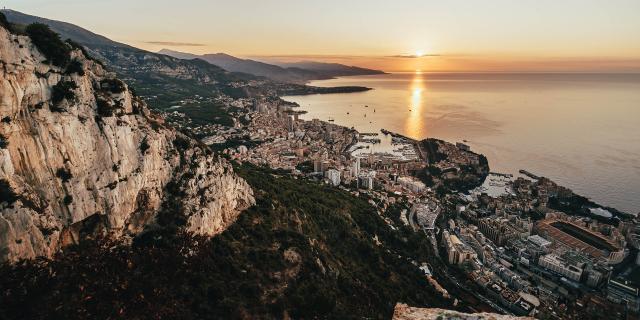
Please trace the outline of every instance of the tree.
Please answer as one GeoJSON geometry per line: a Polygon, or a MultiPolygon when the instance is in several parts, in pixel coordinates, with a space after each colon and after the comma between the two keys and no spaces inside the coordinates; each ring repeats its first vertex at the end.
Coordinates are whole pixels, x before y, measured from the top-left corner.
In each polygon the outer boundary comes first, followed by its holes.
{"type": "Polygon", "coordinates": [[[0,149],[6,149],[8,145],[8,139],[4,136],[1,133],[0,136],[0,149]]]}
{"type": "Polygon", "coordinates": [[[12,32],[12,27],[11,25],[6,18],[6,16],[2,13],[0,11],[0,26],[5,28],[6,29],[10,32],[12,32]]]}
{"type": "Polygon", "coordinates": [[[63,68],[69,64],[70,60],[70,53],[71,49],[69,45],[62,41],[57,33],[53,32],[47,25],[39,23],[34,23],[27,26],[26,32],[36,47],[48,60],[50,64],[63,68]]]}

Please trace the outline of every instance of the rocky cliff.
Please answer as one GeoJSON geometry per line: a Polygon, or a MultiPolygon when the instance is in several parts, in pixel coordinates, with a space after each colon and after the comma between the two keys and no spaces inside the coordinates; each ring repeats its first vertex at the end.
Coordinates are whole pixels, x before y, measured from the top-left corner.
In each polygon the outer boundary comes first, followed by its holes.
{"type": "Polygon", "coordinates": [[[49,56],[45,56],[28,36],[16,35],[0,27],[0,262],[51,255],[63,246],[100,233],[118,237],[133,235],[168,218],[189,231],[199,234],[212,235],[219,233],[232,223],[241,211],[254,203],[252,191],[245,181],[235,175],[231,166],[194,141],[164,125],[162,120],[149,112],[145,104],[131,93],[125,84],[103,69],[101,65],[84,56],[81,50],[68,46],[69,63],[58,67],[49,56]]]}
{"type": "Polygon", "coordinates": [[[435,308],[420,308],[410,307],[406,304],[398,303],[395,308],[392,320],[472,320],[534,320],[534,317],[522,317],[506,315],[502,315],[493,313],[464,313],[451,310],[435,308]]]}

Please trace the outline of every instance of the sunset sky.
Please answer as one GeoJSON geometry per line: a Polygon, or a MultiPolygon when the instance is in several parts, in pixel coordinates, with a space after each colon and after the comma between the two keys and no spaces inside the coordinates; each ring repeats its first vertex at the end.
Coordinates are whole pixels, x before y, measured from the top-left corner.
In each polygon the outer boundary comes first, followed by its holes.
{"type": "Polygon", "coordinates": [[[164,48],[195,53],[223,52],[242,57],[295,60],[308,59],[338,62],[393,71],[553,71],[640,72],[640,0],[525,0],[443,1],[412,0],[398,1],[359,0],[345,1],[332,0],[318,1],[285,0],[253,1],[245,0],[223,1],[188,0],[177,1],[159,0],[110,0],[10,0],[0,2],[0,6],[30,14],[73,23],[115,40],[153,51],[164,48]],[[418,58],[413,57],[417,52],[426,55],[418,58]]]}

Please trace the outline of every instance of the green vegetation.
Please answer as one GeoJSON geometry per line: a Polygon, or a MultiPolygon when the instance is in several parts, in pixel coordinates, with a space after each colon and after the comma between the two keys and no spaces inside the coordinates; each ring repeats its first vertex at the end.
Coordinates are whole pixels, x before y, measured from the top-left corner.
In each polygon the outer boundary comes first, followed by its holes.
{"type": "Polygon", "coordinates": [[[232,118],[229,114],[229,110],[223,105],[218,103],[212,103],[204,102],[206,103],[193,104],[181,107],[178,111],[186,114],[192,121],[194,125],[221,124],[227,126],[233,126],[233,122],[232,118]]]}
{"type": "Polygon", "coordinates": [[[102,117],[109,117],[113,116],[114,107],[106,100],[103,98],[98,97],[97,99],[96,97],[97,111],[98,115],[102,117]]]}
{"type": "MultiPolygon", "coordinates": [[[[10,205],[14,203],[17,199],[17,195],[15,194],[8,181],[4,179],[0,179],[0,203],[5,202],[6,202],[10,205]]],[[[0,312],[0,316],[2,315],[0,312]]]]}
{"type": "Polygon", "coordinates": [[[59,168],[56,172],[56,176],[62,180],[62,182],[67,182],[73,177],[71,173],[68,169],[64,168],[59,168]]]}
{"type": "MultiPolygon", "coordinates": [[[[56,106],[64,100],[71,100],[75,98],[75,94],[73,90],[77,89],[77,85],[72,81],[67,81],[63,80],[54,85],[52,89],[52,93],[51,100],[53,105],[56,106]]],[[[61,111],[57,108],[51,111],[61,111]]]]}
{"type": "Polygon", "coordinates": [[[170,212],[160,218],[163,229],[147,232],[137,238],[131,246],[102,241],[85,241],[79,246],[68,248],[52,261],[32,261],[0,267],[0,291],[3,295],[0,304],[0,318],[133,318],[231,319],[248,318],[278,319],[287,316],[296,319],[339,319],[390,318],[395,302],[404,302],[417,306],[451,307],[435,293],[419,270],[408,259],[423,261],[430,254],[425,237],[407,230],[392,231],[366,201],[334,188],[276,175],[271,170],[243,164],[235,169],[255,189],[257,204],[241,214],[236,222],[223,233],[209,240],[173,232],[173,225],[185,222],[172,219],[170,212]],[[374,235],[383,243],[379,246],[373,242],[374,235]]]}
{"type": "Polygon", "coordinates": [[[74,59],[74,60],[69,63],[65,71],[65,74],[69,75],[73,74],[77,74],[80,76],[84,76],[85,74],[82,63],[79,61],[74,59]]]}
{"type": "Polygon", "coordinates": [[[145,138],[141,143],[139,149],[140,147],[140,151],[142,155],[143,154],[150,148],[150,146],[145,138]]]}
{"type": "Polygon", "coordinates": [[[173,142],[175,147],[179,149],[177,150],[184,151],[191,147],[191,141],[186,138],[180,135],[177,135],[173,142]]]}
{"type": "Polygon", "coordinates": [[[62,41],[57,33],[53,32],[46,24],[34,23],[27,26],[26,32],[40,52],[43,53],[51,64],[63,68],[65,68],[70,61],[70,53],[71,49],[69,45],[62,41]]]}
{"type": "Polygon", "coordinates": [[[8,146],[8,140],[4,135],[0,134],[0,149],[6,149],[8,146]]]}
{"type": "Polygon", "coordinates": [[[6,29],[10,32],[12,31],[12,27],[11,25],[6,18],[6,16],[2,13],[0,11],[0,27],[2,27],[6,29]]]}
{"type": "Polygon", "coordinates": [[[126,89],[126,85],[120,80],[116,78],[106,78],[108,79],[103,79],[101,82],[101,88],[115,94],[123,93],[126,89]]]}
{"type": "Polygon", "coordinates": [[[314,165],[313,161],[309,160],[302,162],[297,165],[296,168],[297,169],[306,174],[308,173],[312,173],[314,170],[314,165]]]}

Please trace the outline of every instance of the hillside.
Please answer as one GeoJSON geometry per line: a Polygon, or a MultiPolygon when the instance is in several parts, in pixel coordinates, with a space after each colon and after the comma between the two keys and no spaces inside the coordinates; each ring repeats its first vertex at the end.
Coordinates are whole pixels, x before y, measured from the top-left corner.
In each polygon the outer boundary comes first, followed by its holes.
{"type": "Polygon", "coordinates": [[[62,41],[44,25],[36,24],[24,29],[28,36],[13,34],[0,26],[0,155],[0,262],[54,255],[62,247],[99,235],[125,238],[161,224],[158,216],[182,221],[181,228],[198,234],[211,235],[219,233],[235,220],[240,211],[253,203],[252,191],[245,182],[234,174],[230,165],[190,138],[166,126],[161,119],[149,112],[145,103],[130,91],[125,83],[108,72],[98,63],[85,57],[82,50],[62,41]]]}
{"type": "Polygon", "coordinates": [[[382,74],[382,71],[368,69],[356,67],[347,66],[335,63],[304,62],[285,64],[276,63],[272,64],[249,59],[241,59],[227,54],[221,53],[198,55],[163,49],[159,53],[182,59],[201,59],[230,71],[246,73],[269,78],[277,81],[290,82],[305,82],[310,80],[327,79],[340,76],[382,74]]]}
{"type": "Polygon", "coordinates": [[[96,317],[127,318],[238,319],[360,319],[365,318],[390,319],[396,302],[406,302],[416,306],[448,307],[452,301],[441,299],[417,267],[410,263],[410,259],[425,259],[429,251],[425,238],[408,230],[393,232],[367,202],[336,189],[290,178],[269,170],[247,165],[235,168],[256,192],[257,205],[244,212],[235,224],[218,236],[210,240],[163,232],[149,233],[135,240],[133,246],[119,246],[109,243],[89,242],[66,252],[50,263],[32,262],[0,269],[0,292],[12,289],[0,305],[0,316],[35,318],[92,318],[96,317]],[[48,291],[38,290],[46,284],[48,291]]]}

